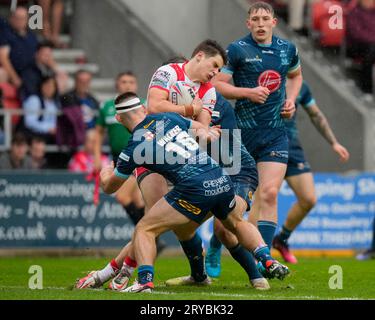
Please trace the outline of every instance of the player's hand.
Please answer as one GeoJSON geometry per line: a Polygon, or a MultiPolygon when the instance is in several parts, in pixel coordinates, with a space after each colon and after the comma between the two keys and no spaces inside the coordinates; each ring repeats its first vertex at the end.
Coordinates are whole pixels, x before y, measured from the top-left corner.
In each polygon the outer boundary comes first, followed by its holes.
{"type": "Polygon", "coordinates": [[[292,118],[296,110],[295,104],[294,101],[290,100],[291,99],[286,99],[285,102],[284,106],[281,112],[281,115],[283,118],[290,119],[292,118]]]}
{"type": "Polygon", "coordinates": [[[197,97],[192,101],[191,106],[192,104],[194,112],[193,114],[193,118],[195,118],[199,115],[203,108],[203,103],[201,99],[197,97]]]}
{"type": "Polygon", "coordinates": [[[256,103],[260,104],[264,104],[268,98],[270,92],[268,88],[260,86],[258,86],[258,87],[250,89],[249,92],[248,99],[253,102],[256,103]]]}
{"type": "Polygon", "coordinates": [[[350,153],[348,151],[345,147],[338,143],[336,143],[332,145],[332,149],[333,149],[335,153],[337,153],[339,157],[339,161],[344,163],[348,161],[350,157],[350,153]]]}
{"type": "Polygon", "coordinates": [[[114,171],[114,163],[112,160],[111,163],[108,165],[103,167],[100,172],[100,178],[101,184],[102,186],[106,184],[108,180],[111,176],[114,171]]]}
{"type": "Polygon", "coordinates": [[[212,126],[214,127],[210,127],[208,131],[208,139],[211,143],[219,139],[221,135],[221,126],[212,126]]]}

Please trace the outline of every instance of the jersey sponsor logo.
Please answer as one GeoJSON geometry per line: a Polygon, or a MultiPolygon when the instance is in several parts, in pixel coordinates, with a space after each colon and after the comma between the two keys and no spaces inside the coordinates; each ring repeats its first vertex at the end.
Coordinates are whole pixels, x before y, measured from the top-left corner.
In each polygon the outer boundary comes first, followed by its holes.
{"type": "Polygon", "coordinates": [[[237,43],[241,46],[245,46],[249,44],[248,43],[244,41],[240,41],[237,43]]]}
{"type": "Polygon", "coordinates": [[[254,58],[246,58],[245,61],[246,63],[255,62],[263,62],[263,61],[258,55],[254,58]]]}
{"type": "Polygon", "coordinates": [[[270,94],[276,91],[280,88],[282,80],[281,76],[277,71],[273,70],[266,70],[259,76],[258,81],[258,85],[261,86],[266,87],[270,90],[270,94]]]}
{"type": "Polygon", "coordinates": [[[180,199],[179,198],[178,203],[181,207],[194,214],[195,215],[199,215],[201,213],[201,209],[195,206],[184,200],[180,199]]]}
{"type": "Polygon", "coordinates": [[[124,153],[121,153],[119,156],[119,158],[127,162],[130,160],[130,157],[124,153]]]}
{"type": "Polygon", "coordinates": [[[168,71],[162,70],[158,70],[154,75],[151,82],[151,87],[155,86],[159,86],[165,88],[167,88],[171,75],[168,71]]]}
{"type": "Polygon", "coordinates": [[[262,50],[262,53],[267,54],[274,54],[274,51],[270,50],[262,50]]]}

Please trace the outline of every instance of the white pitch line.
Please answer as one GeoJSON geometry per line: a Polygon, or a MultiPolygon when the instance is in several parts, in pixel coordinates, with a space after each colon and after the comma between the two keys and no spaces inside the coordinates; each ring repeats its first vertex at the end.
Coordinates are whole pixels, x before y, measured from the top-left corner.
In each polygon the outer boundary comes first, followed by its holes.
{"type": "MultiPolygon", "coordinates": [[[[251,300],[255,298],[265,298],[269,299],[272,298],[276,298],[280,300],[298,299],[331,300],[361,300],[363,299],[350,297],[331,298],[327,298],[316,296],[291,296],[289,297],[285,296],[281,296],[273,297],[270,295],[265,295],[259,294],[253,295],[237,294],[233,294],[210,292],[178,292],[158,291],[154,291],[150,294],[157,295],[176,295],[181,293],[186,294],[199,294],[213,296],[224,297],[243,298],[247,298],[251,300]]],[[[19,286],[0,286],[0,289],[23,289],[32,290],[27,287],[19,286]]],[[[41,290],[61,290],[72,291],[65,287],[45,287],[41,290]]],[[[92,291],[101,291],[103,292],[107,290],[99,289],[86,289],[92,291]]],[[[375,300],[375,299],[364,299],[367,300],[375,300]]]]}

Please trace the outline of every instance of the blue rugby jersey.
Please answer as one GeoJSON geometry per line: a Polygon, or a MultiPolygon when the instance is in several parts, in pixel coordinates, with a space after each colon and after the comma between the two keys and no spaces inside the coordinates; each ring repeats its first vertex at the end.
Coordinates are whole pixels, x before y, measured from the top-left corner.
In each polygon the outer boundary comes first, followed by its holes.
{"type": "Polygon", "coordinates": [[[284,121],[280,114],[285,101],[286,91],[285,87],[287,74],[298,69],[300,65],[297,47],[289,41],[273,36],[271,44],[267,45],[258,44],[253,38],[251,34],[230,44],[227,49],[228,57],[228,63],[222,70],[223,73],[231,74],[236,87],[254,88],[261,85],[268,88],[271,92],[268,98],[264,104],[260,104],[254,103],[247,99],[240,99],[236,101],[235,109],[237,122],[239,128],[275,128],[284,126],[284,121]]]}
{"type": "Polygon", "coordinates": [[[219,159],[210,154],[213,158],[219,162],[220,166],[225,167],[231,166],[236,166],[237,162],[233,161],[233,153],[240,152],[241,163],[238,163],[240,168],[233,167],[235,172],[239,172],[235,176],[257,175],[252,171],[256,170],[256,164],[254,160],[241,142],[241,138],[240,134],[234,134],[233,130],[238,129],[233,108],[229,101],[225,99],[222,95],[217,92],[217,100],[212,115],[211,126],[220,125],[222,130],[223,129],[229,130],[229,140],[223,138],[214,142],[215,143],[221,142],[220,147],[221,153],[219,159]],[[235,150],[236,147],[240,150],[235,150]]]}
{"type": "Polygon", "coordinates": [[[316,102],[312,95],[311,91],[307,83],[304,81],[296,101],[296,112],[293,117],[294,118],[288,119],[284,119],[285,123],[285,125],[290,143],[291,143],[296,140],[298,140],[298,131],[296,121],[298,106],[301,106],[306,109],[310,107],[315,104],[316,104],[316,102]]]}
{"type": "Polygon", "coordinates": [[[123,150],[119,156],[115,172],[118,177],[127,178],[133,171],[136,167],[143,167],[156,172],[162,175],[174,184],[188,180],[195,181],[194,177],[200,180],[204,179],[205,175],[210,173],[210,171],[220,169],[219,165],[204,151],[200,150],[198,143],[187,133],[191,125],[191,121],[175,113],[160,113],[158,114],[148,115],[141,123],[136,126],[127,147],[123,150]]]}

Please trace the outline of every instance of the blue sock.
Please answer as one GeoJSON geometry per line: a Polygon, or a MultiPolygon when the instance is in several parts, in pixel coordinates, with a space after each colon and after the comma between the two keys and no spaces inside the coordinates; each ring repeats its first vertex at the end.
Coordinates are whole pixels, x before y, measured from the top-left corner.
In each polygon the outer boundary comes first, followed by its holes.
{"type": "Polygon", "coordinates": [[[255,258],[263,264],[267,261],[270,260],[274,260],[271,255],[270,252],[270,248],[269,250],[268,246],[262,246],[264,247],[259,247],[254,250],[253,254],[255,258]]]}
{"type": "Polygon", "coordinates": [[[271,221],[258,221],[258,227],[259,231],[261,234],[263,239],[269,248],[271,250],[272,242],[276,228],[277,228],[277,224],[271,221]]]}
{"type": "Polygon", "coordinates": [[[284,242],[286,243],[287,242],[289,238],[292,233],[292,231],[287,229],[283,224],[282,229],[279,234],[279,239],[284,242]]]}
{"type": "Polygon", "coordinates": [[[247,250],[239,244],[233,248],[229,249],[228,249],[233,258],[239,263],[246,272],[250,280],[256,279],[258,278],[262,278],[262,276],[259,272],[257,268],[255,263],[254,258],[248,250],[247,250]]]}
{"type": "Polygon", "coordinates": [[[215,234],[214,232],[210,240],[210,247],[218,250],[221,249],[222,245],[222,244],[215,234]]]}
{"type": "Polygon", "coordinates": [[[374,218],[373,227],[373,237],[372,241],[371,250],[375,251],[375,220],[374,218]]]}
{"type": "Polygon", "coordinates": [[[207,277],[205,270],[203,253],[202,240],[199,235],[195,233],[194,237],[187,241],[180,241],[181,246],[183,250],[189,261],[190,266],[191,270],[191,275],[196,282],[200,282],[204,281],[207,277]]]}
{"type": "Polygon", "coordinates": [[[138,267],[138,282],[141,284],[145,284],[151,282],[153,282],[154,272],[154,267],[150,265],[143,265],[138,267]]]}

